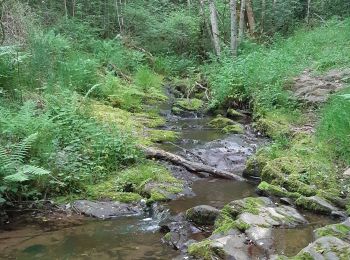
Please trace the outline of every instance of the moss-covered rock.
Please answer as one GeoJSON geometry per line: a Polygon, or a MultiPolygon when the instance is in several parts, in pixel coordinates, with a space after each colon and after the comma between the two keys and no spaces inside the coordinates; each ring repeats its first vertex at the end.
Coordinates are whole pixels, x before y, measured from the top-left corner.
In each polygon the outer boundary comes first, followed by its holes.
{"type": "Polygon", "coordinates": [[[213,225],[216,219],[220,212],[219,210],[211,206],[205,205],[200,205],[187,210],[186,213],[186,219],[195,223],[199,225],[213,225]]]}
{"type": "Polygon", "coordinates": [[[196,243],[190,245],[188,249],[188,254],[194,258],[196,259],[209,260],[216,259],[219,255],[223,255],[222,251],[218,249],[213,248],[212,245],[212,241],[210,240],[203,240],[203,241],[196,243]]]}
{"type": "Polygon", "coordinates": [[[296,192],[290,192],[285,189],[285,188],[275,185],[270,184],[266,182],[261,182],[257,188],[259,193],[260,195],[260,193],[266,196],[267,195],[268,196],[285,197],[295,199],[299,198],[302,195],[296,192]]]}
{"type": "Polygon", "coordinates": [[[233,118],[240,118],[245,117],[245,115],[232,108],[229,108],[227,111],[227,116],[233,118]]]}
{"type": "Polygon", "coordinates": [[[184,110],[191,111],[195,111],[193,112],[199,111],[204,107],[204,103],[202,100],[194,98],[192,99],[187,99],[183,98],[185,99],[177,99],[174,105],[174,106],[184,110]]]}
{"type": "Polygon", "coordinates": [[[218,115],[218,116],[209,122],[208,125],[215,128],[220,129],[222,129],[226,127],[231,125],[235,125],[236,123],[232,120],[228,118],[221,116],[223,115],[218,115]]]}
{"type": "Polygon", "coordinates": [[[308,197],[302,196],[295,201],[296,205],[302,208],[310,210],[324,214],[331,214],[332,210],[333,211],[339,210],[327,201],[317,196],[308,197]]]}
{"type": "Polygon", "coordinates": [[[266,165],[269,160],[270,160],[268,156],[265,151],[266,150],[261,149],[259,150],[258,150],[256,154],[249,158],[246,163],[246,167],[243,173],[243,176],[247,178],[254,177],[254,178],[261,177],[261,174],[262,170],[266,165]]]}
{"type": "Polygon", "coordinates": [[[233,124],[235,125],[229,125],[223,128],[222,131],[227,134],[231,133],[232,134],[242,134],[244,133],[244,129],[242,125],[238,124],[233,124]]]}
{"type": "Polygon", "coordinates": [[[148,131],[148,137],[150,141],[159,143],[164,142],[172,142],[176,141],[179,137],[179,135],[177,132],[168,130],[163,130],[153,129],[148,131]]]}
{"type": "Polygon", "coordinates": [[[314,231],[316,238],[319,238],[325,236],[333,236],[338,238],[347,242],[350,242],[350,218],[348,219],[342,223],[329,225],[321,228],[319,228],[314,231]]]}

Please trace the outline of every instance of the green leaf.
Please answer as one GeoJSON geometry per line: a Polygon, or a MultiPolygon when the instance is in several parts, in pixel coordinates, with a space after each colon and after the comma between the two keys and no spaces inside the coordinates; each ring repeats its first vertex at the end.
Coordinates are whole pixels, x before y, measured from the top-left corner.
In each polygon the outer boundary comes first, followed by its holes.
{"type": "Polygon", "coordinates": [[[6,181],[13,182],[23,182],[29,180],[29,177],[22,172],[17,172],[17,173],[7,176],[3,179],[6,181]]]}
{"type": "Polygon", "coordinates": [[[6,201],[0,194],[0,204],[3,203],[7,202],[6,201]]]}

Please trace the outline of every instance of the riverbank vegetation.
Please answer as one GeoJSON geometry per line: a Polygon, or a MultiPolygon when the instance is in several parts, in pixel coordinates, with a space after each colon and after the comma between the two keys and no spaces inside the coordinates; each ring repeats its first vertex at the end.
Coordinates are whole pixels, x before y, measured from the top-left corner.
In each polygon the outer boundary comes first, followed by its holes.
{"type": "Polygon", "coordinates": [[[170,83],[179,97],[173,108],[173,114],[200,110],[218,114],[229,109],[251,110],[256,131],[273,138],[272,144],[260,150],[250,163],[259,168],[262,180],[271,185],[280,186],[292,193],[307,196],[318,194],[328,199],[347,196],[347,184],[338,181],[340,175],[350,163],[350,121],[349,80],[342,77],[343,90],[332,95],[326,104],[309,105],[299,101],[293,94],[293,79],[309,69],[312,75],[325,75],[331,70],[344,71],[350,64],[350,20],[346,18],[350,12],[348,1],[233,1],[183,1],[99,1],[24,1],[2,1],[0,67],[0,201],[2,205],[28,200],[69,197],[101,199],[116,199],[129,202],[146,196],[150,201],[166,199],[159,191],[159,185],[173,183],[174,193],[181,191],[181,185],[163,166],[145,159],[140,149],[140,145],[152,145],[157,142],[173,141],[180,137],[175,132],[159,129],[166,122],[159,114],[158,105],[168,100],[163,85],[170,83]],[[145,192],[145,184],[159,182],[154,191],[145,192]],[[300,131],[307,124],[312,126],[310,131],[300,131]],[[234,3],[238,4],[234,12],[229,8],[234,3]]]}

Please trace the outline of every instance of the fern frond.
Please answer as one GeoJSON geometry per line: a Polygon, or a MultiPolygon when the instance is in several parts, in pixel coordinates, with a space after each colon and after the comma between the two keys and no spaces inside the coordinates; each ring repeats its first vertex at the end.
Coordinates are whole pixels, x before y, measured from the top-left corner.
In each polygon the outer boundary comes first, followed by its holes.
{"type": "Polygon", "coordinates": [[[19,172],[23,172],[25,174],[29,175],[30,177],[41,176],[50,174],[50,171],[46,170],[42,168],[30,165],[23,165],[19,171],[19,172]]]}
{"type": "Polygon", "coordinates": [[[17,173],[9,175],[4,178],[5,181],[12,182],[23,182],[29,180],[29,179],[28,175],[27,175],[22,172],[17,172],[17,173]]]}
{"type": "Polygon", "coordinates": [[[11,154],[11,160],[20,164],[23,164],[26,156],[31,147],[32,144],[36,141],[38,134],[36,133],[34,133],[23,140],[17,144],[16,143],[13,147],[13,151],[11,154]]]}
{"type": "Polygon", "coordinates": [[[3,175],[7,174],[12,167],[11,166],[12,162],[10,157],[8,153],[4,147],[0,145],[0,175],[3,174],[3,175]]]}

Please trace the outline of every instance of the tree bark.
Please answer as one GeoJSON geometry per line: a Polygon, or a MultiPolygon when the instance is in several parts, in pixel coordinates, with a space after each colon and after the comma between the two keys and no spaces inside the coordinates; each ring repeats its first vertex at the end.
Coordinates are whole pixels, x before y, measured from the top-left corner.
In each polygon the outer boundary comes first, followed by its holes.
{"type": "Polygon", "coordinates": [[[244,30],[245,14],[245,7],[246,5],[245,0],[241,0],[240,16],[239,27],[239,35],[238,33],[239,43],[241,43],[242,42],[244,34],[244,30]]]}
{"type": "Polygon", "coordinates": [[[145,153],[147,158],[153,158],[168,161],[174,164],[182,166],[189,171],[199,173],[207,173],[215,177],[229,179],[233,179],[239,181],[244,181],[244,178],[236,174],[226,171],[217,169],[213,167],[203,164],[189,161],[178,155],[173,154],[160,149],[151,148],[147,147],[141,147],[145,153]]]}
{"type": "Polygon", "coordinates": [[[255,19],[253,10],[251,0],[246,0],[246,7],[247,15],[249,26],[250,33],[252,36],[255,32],[255,27],[256,27],[255,23],[255,19]]]}
{"type": "Polygon", "coordinates": [[[266,0],[262,0],[261,7],[261,33],[265,32],[264,31],[265,15],[266,4],[266,0]]]}
{"type": "Polygon", "coordinates": [[[231,23],[231,51],[233,56],[237,56],[237,49],[238,45],[237,38],[237,4],[236,0],[230,0],[230,5],[231,23]]]}
{"type": "Polygon", "coordinates": [[[217,56],[220,56],[221,52],[220,41],[220,35],[218,25],[217,12],[214,0],[209,0],[210,18],[211,22],[212,34],[215,51],[217,56]]]}
{"type": "Polygon", "coordinates": [[[308,0],[307,5],[307,12],[306,21],[308,25],[309,23],[310,16],[311,4],[311,0],[308,0]]]}

